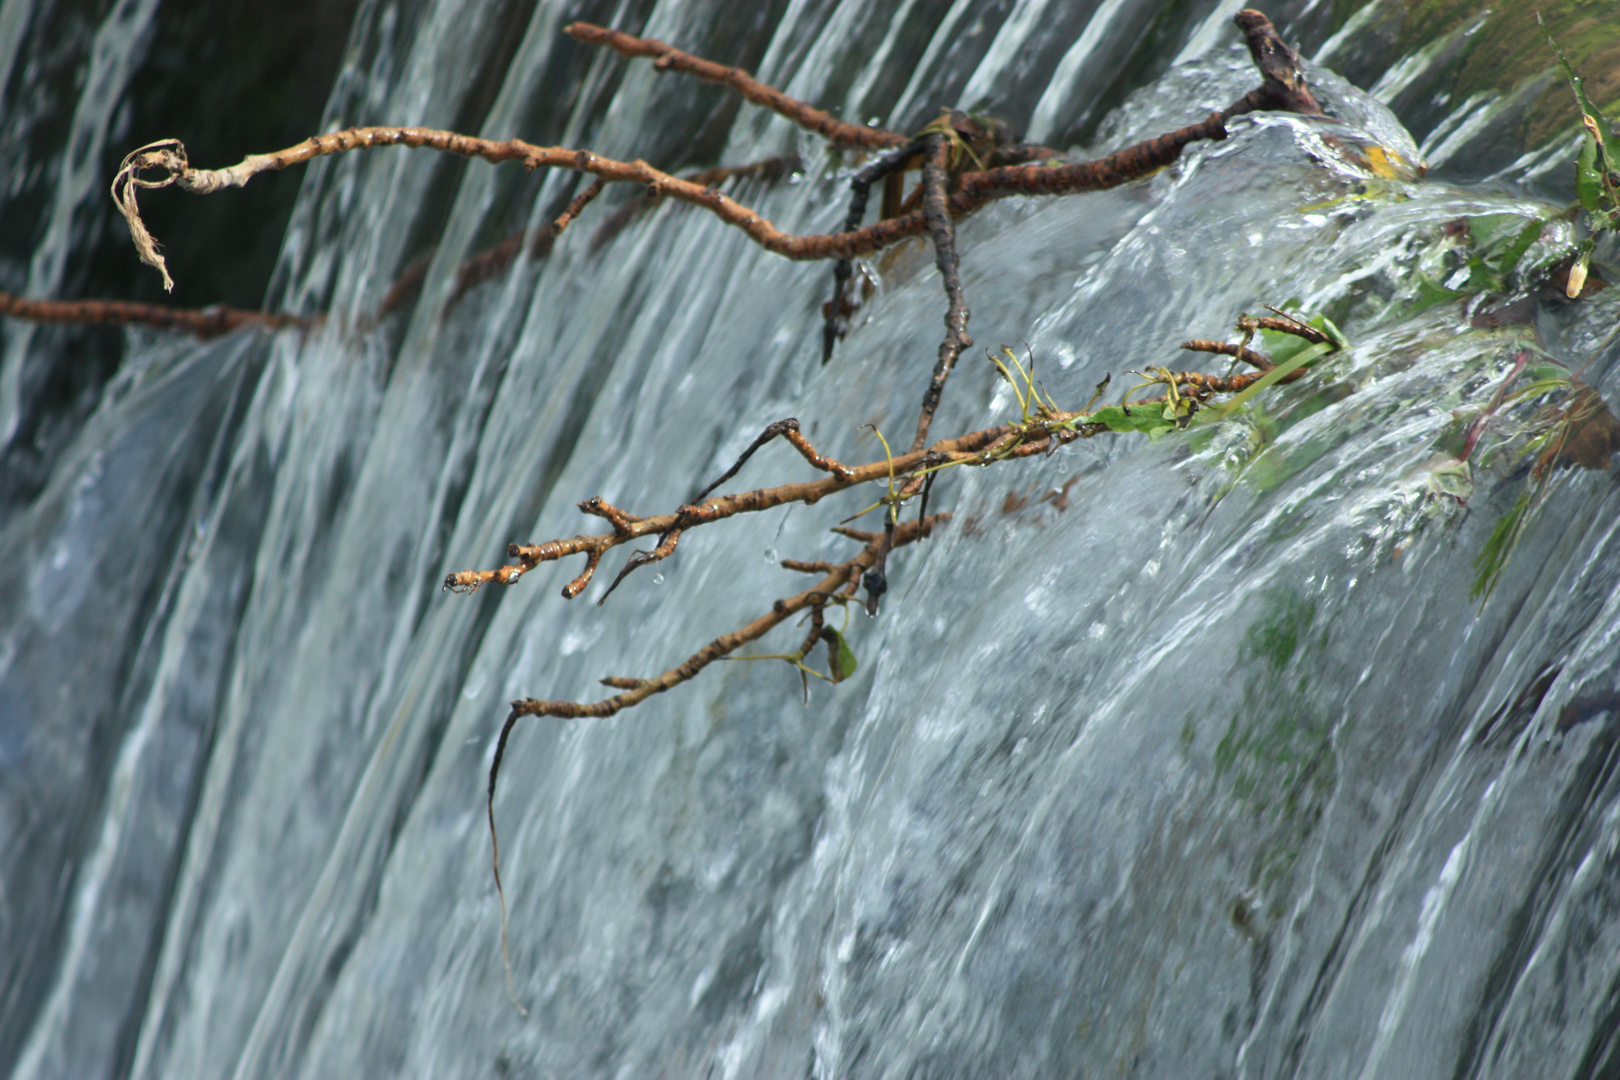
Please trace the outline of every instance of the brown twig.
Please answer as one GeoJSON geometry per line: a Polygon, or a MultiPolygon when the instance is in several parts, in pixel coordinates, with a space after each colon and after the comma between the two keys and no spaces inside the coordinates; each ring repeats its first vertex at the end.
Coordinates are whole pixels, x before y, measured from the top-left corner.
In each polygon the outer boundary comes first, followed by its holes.
{"type": "MultiPolygon", "coordinates": [[[[716,187],[731,179],[757,178],[768,181],[803,168],[803,162],[796,153],[787,153],[736,166],[716,166],[681,175],[683,180],[706,187],[716,187]]],[[[590,240],[590,250],[596,251],[609,242],[637,216],[659,205],[661,198],[649,192],[627,200],[603,219],[590,240]]]]}
{"type": "MultiPolygon", "coordinates": [[[[521,1011],[512,983],[507,941],[504,891],[499,872],[499,849],[493,807],[500,768],[511,732],[519,719],[530,714],[567,718],[609,716],[689,680],[710,664],[761,637],[798,612],[810,607],[813,617],[812,635],[799,650],[801,661],[823,636],[820,613],[841,585],[856,578],[877,558],[876,543],[870,543],[854,558],[836,566],[813,588],[774,603],[771,611],[743,627],[714,640],[679,665],[652,679],[609,677],[600,681],[622,693],[591,704],[523,699],[515,701],[499,733],[489,773],[486,809],[492,844],[492,869],[501,911],[503,960],[506,970],[509,995],[521,1011]]],[[[892,547],[903,546],[929,536],[934,527],[949,520],[950,514],[938,514],[933,517],[901,526],[892,536],[892,547]]],[[[829,652],[836,656],[830,641],[829,652]]]]}
{"type": "Polygon", "coordinates": [[[1194,339],[1183,343],[1180,347],[1185,350],[1205,352],[1230,356],[1245,362],[1263,372],[1268,371],[1276,366],[1270,358],[1249,349],[1241,345],[1204,339],[1194,339]]]}
{"type": "MultiPolygon", "coordinates": [[[[951,146],[946,134],[936,133],[928,136],[923,167],[923,208],[934,247],[937,267],[941,275],[948,302],[944,320],[946,331],[921,408],[911,451],[919,451],[926,445],[930,427],[946,381],[962,351],[973,344],[966,331],[970,314],[965,301],[955,248],[954,229],[947,204],[947,188],[951,146]]],[[[881,576],[881,560],[875,572],[881,576]]]]}
{"type": "Polygon", "coordinates": [[[1259,317],[1243,316],[1238,320],[1237,329],[1246,333],[1262,330],[1284,333],[1299,337],[1314,344],[1325,344],[1331,339],[1323,332],[1280,311],[1278,317],[1259,317]]]}
{"type": "Polygon", "coordinates": [[[199,309],[113,300],[85,300],[71,301],[30,299],[0,292],[0,315],[35,322],[126,325],[144,325],[166,330],[188,331],[204,341],[249,325],[257,325],[274,330],[286,328],[309,329],[317,323],[316,319],[246,310],[219,304],[199,309]]]}
{"type": "MultiPolygon", "coordinates": [[[[277,153],[251,156],[236,166],[219,170],[194,170],[187,164],[182,144],[172,140],[140,149],[126,158],[118,176],[119,206],[131,225],[142,260],[162,270],[163,264],[148,233],[132,228],[140,223],[132,194],[133,186],[158,188],[172,185],[200,195],[247,183],[252,177],[325,155],[395,145],[430,148],[496,163],[518,160],[527,168],[560,167],[593,173],[606,181],[642,184],[652,192],[707,209],[773,253],[798,261],[857,257],[875,252],[928,229],[926,214],[921,210],[845,233],[799,236],[783,232],[766,219],[722,193],[667,174],[641,161],[621,162],[583,150],[536,146],[517,139],[500,142],[424,128],[373,127],[352,129],[316,137],[277,153]],[[153,168],[167,170],[167,178],[157,181],[142,180],[135,174],[153,168]]],[[[1220,113],[1206,121],[1092,162],[1061,166],[1021,165],[965,174],[946,207],[954,221],[993,200],[1013,195],[1064,194],[1103,189],[1138,179],[1175,160],[1187,142],[1225,137],[1220,113]]]]}
{"type": "Polygon", "coordinates": [[[1308,88],[1297,53],[1282,40],[1267,17],[1255,9],[1243,9],[1234,16],[1234,23],[1243,31],[1251,57],[1265,79],[1262,90],[1271,100],[1270,108],[1306,115],[1321,115],[1323,111],[1308,88]]]}
{"type": "MultiPolygon", "coordinates": [[[[881,156],[858,171],[850,180],[851,198],[844,224],[844,232],[848,233],[861,228],[872,184],[895,173],[902,173],[918,154],[918,147],[911,142],[881,156]]],[[[835,263],[833,298],[824,307],[823,365],[829,361],[837,341],[848,335],[849,319],[855,308],[854,301],[845,294],[853,271],[850,258],[841,258],[835,263]]]]}
{"type": "Polygon", "coordinates": [[[824,561],[806,561],[785,559],[780,561],[780,565],[785,569],[803,573],[830,573],[834,568],[835,564],[824,561]]]}
{"type": "Polygon", "coordinates": [[[560,216],[553,221],[549,228],[550,237],[554,240],[561,236],[567,226],[605,189],[605,181],[599,177],[571,201],[560,216]]]}
{"type": "Polygon", "coordinates": [[[743,466],[759,448],[772,439],[782,437],[791,444],[813,468],[847,479],[853,475],[848,468],[832,458],[821,455],[803,435],[797,418],[787,418],[768,425],[764,430],[743,452],[735,463],[718,478],[702,490],[693,498],[692,503],[700,502],[710,493],[737,474],[743,466]]]}
{"type": "MultiPolygon", "coordinates": [[[[1091,421],[1089,412],[1048,411],[1030,422],[997,426],[936,443],[932,447],[856,467],[844,466],[819,455],[812,446],[800,453],[827,462],[828,477],[698,500],[667,514],[636,518],[610,507],[620,517],[611,533],[587,534],[535,544],[510,544],[507,554],[517,562],[490,570],[452,572],[444,578],[443,590],[472,593],[486,584],[512,584],[539,565],[580,554],[596,560],[613,548],[647,536],[660,537],[659,547],[634,555],[619,578],[636,568],[669,556],[683,531],[746,513],[755,513],[794,503],[812,505],[827,496],[862,484],[905,479],[892,501],[900,502],[922,493],[927,475],[946,467],[968,464],[985,465],[1051,451],[1054,447],[1108,431],[1106,424],[1091,421]]],[[[1235,392],[1251,384],[1238,377],[1225,379],[1188,372],[1174,378],[1218,392],[1235,392]]],[[[833,531],[868,543],[882,535],[841,527],[833,531]]],[[[607,507],[598,497],[580,505],[585,511],[615,520],[596,506],[607,507]]],[[[576,596],[594,565],[563,592],[566,599],[576,596]]]]}
{"type": "MultiPolygon", "coordinates": [[[[838,589],[873,565],[877,558],[884,534],[878,534],[854,558],[837,565],[812,588],[773,603],[771,611],[737,630],[719,637],[675,667],[654,678],[641,680],[635,688],[598,702],[584,703],[524,699],[513,702],[509,723],[524,715],[545,715],[563,718],[610,716],[691,679],[709,664],[760,637],[795,614],[813,606],[824,606],[838,589]]],[[[937,514],[927,519],[903,523],[894,530],[892,548],[902,547],[929,536],[936,525],[948,520],[950,514],[937,514]]]]}
{"type": "Polygon", "coordinates": [[[613,548],[646,536],[659,536],[666,544],[670,535],[745,513],[754,513],[793,503],[811,504],[846,488],[902,475],[922,464],[929,455],[940,464],[963,463],[981,458],[987,463],[1011,441],[1041,440],[1059,436],[1057,426],[1081,414],[1056,414],[1043,424],[999,426],[939,443],[926,452],[909,454],[853,468],[818,481],[800,482],[716,497],[700,503],[685,505],[673,513],[626,520],[623,528],[605,534],[584,534],[568,539],[508,547],[508,556],[518,561],[493,570],[456,572],[445,577],[444,590],[471,593],[486,584],[512,584],[538,565],[575,555],[600,556],[613,548]]]}
{"type": "Polygon", "coordinates": [[[563,31],[578,40],[612,49],[628,57],[654,57],[656,69],[681,71],[729,87],[751,102],[771,110],[803,128],[815,132],[836,145],[857,148],[878,149],[903,145],[911,140],[905,136],[879,128],[845,122],[757,80],[745,71],[692,56],[660,41],[636,37],[629,34],[583,22],[574,22],[563,31]]]}
{"type": "MultiPolygon", "coordinates": [[[[585,207],[601,193],[603,184],[599,180],[577,196],[549,227],[513,234],[492,247],[466,258],[457,271],[456,282],[448,302],[453,305],[474,287],[506,271],[526,247],[530,260],[538,260],[549,254],[557,239],[585,207]]],[[[733,177],[759,176],[768,180],[800,165],[797,155],[783,155],[735,166],[717,166],[684,175],[683,180],[713,187],[733,177]]],[[[419,293],[435,251],[430,249],[403,270],[380,303],[371,321],[375,322],[415,299],[419,293]]],[[[605,236],[623,227],[635,213],[657,202],[644,197],[627,202],[606,219],[591,240],[592,250],[605,242],[605,236]]]]}
{"type": "MultiPolygon", "coordinates": [[[[770,251],[794,260],[846,259],[869,254],[929,228],[925,208],[840,234],[800,236],[784,233],[760,215],[713,189],[664,173],[642,161],[624,162],[569,148],[536,146],[519,139],[493,141],[435,129],[377,126],[320,135],[272,154],[250,155],[237,165],[217,170],[192,169],[179,140],[161,140],[134,151],[124,159],[112,186],[113,197],[129,226],[141,259],[164,273],[166,288],[172,285],[155,241],[139,219],[136,190],[172,186],[202,195],[249,182],[252,177],[331,154],[396,145],[434,149],[496,163],[519,160],[525,168],[558,167],[592,173],[607,182],[628,182],[708,210],[770,251]],[[141,173],[155,169],[165,173],[160,179],[146,180],[141,173]]],[[[953,221],[995,199],[1013,195],[1064,194],[1108,188],[1139,179],[1176,160],[1192,141],[1225,139],[1228,118],[1261,108],[1315,107],[1297,73],[1284,79],[1267,70],[1265,83],[1226,110],[1197,123],[1088,163],[1011,165],[963,174],[946,205],[946,212],[953,221]]],[[[1273,67],[1292,55],[1262,15],[1246,12],[1239,14],[1254,53],[1273,67]]],[[[885,132],[877,146],[900,146],[910,140],[885,132]]],[[[674,51],[658,43],[641,43],[647,48],[674,51]]],[[[634,42],[641,41],[613,31],[601,31],[634,42]]],[[[714,64],[715,71],[734,71],[714,64]]]]}

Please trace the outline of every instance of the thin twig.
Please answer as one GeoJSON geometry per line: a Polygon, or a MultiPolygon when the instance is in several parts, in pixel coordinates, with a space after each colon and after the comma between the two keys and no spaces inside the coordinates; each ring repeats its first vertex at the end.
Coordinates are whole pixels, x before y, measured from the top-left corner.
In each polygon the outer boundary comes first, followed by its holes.
{"type": "Polygon", "coordinates": [[[552,222],[549,228],[550,235],[554,239],[559,238],[568,225],[605,189],[605,181],[599,177],[571,201],[560,216],[552,222]]]}
{"type": "Polygon", "coordinates": [[[1237,344],[1203,339],[1194,339],[1183,343],[1180,347],[1185,350],[1211,353],[1230,356],[1245,362],[1263,372],[1268,371],[1276,366],[1270,358],[1237,344]]]}
{"type": "MultiPolygon", "coordinates": [[[[763,635],[795,614],[812,606],[822,605],[840,587],[873,565],[883,542],[882,533],[853,558],[836,566],[816,586],[788,598],[775,601],[770,612],[737,630],[719,637],[675,667],[654,678],[641,680],[640,685],[607,699],[592,703],[582,703],[523,699],[512,703],[512,715],[545,715],[564,718],[593,716],[606,717],[688,681],[711,663],[763,635]]],[[[898,548],[929,536],[936,525],[948,520],[950,514],[937,514],[927,519],[903,523],[894,530],[891,547],[898,548]]]]}
{"type": "Polygon", "coordinates": [[[848,468],[835,460],[820,454],[802,433],[797,418],[787,418],[768,425],[740,456],[736,462],[718,478],[698,493],[691,501],[697,503],[725,482],[735,476],[757,450],[772,439],[781,437],[792,444],[812,467],[839,477],[849,478],[853,475],[848,468]]]}
{"type": "MultiPolygon", "coordinates": [[[[845,233],[859,229],[863,221],[872,184],[894,173],[903,171],[917,154],[917,145],[909,143],[880,157],[857,172],[850,180],[851,198],[844,224],[845,233]]],[[[853,271],[850,258],[841,258],[835,263],[833,299],[824,307],[824,333],[823,364],[829,361],[837,341],[847,335],[850,316],[855,308],[854,301],[845,294],[853,271]]]]}
{"type": "Polygon", "coordinates": [[[954,228],[948,209],[946,194],[951,144],[943,133],[929,135],[923,167],[923,208],[933,242],[936,260],[948,301],[945,317],[946,334],[939,347],[937,360],[921,407],[911,451],[916,452],[926,445],[930,427],[946,381],[962,351],[973,344],[966,331],[970,314],[964,297],[955,247],[954,228]]]}
{"type": "Polygon", "coordinates": [[[33,322],[124,325],[144,325],[166,330],[186,331],[205,341],[248,325],[258,325],[274,331],[285,328],[310,329],[319,319],[247,310],[220,304],[198,309],[113,300],[37,300],[0,292],[0,315],[33,322]]]}
{"type": "MultiPolygon", "coordinates": [[[[498,736],[488,779],[486,810],[492,845],[492,870],[502,918],[502,946],[509,996],[518,1009],[525,1012],[513,986],[506,930],[506,908],[499,866],[498,836],[493,809],[499,772],[511,732],[519,718],[530,715],[562,717],[606,717],[692,679],[704,668],[765,634],[800,611],[810,607],[817,617],[840,586],[857,577],[877,558],[876,543],[870,543],[856,557],[834,567],[816,587],[774,603],[771,611],[736,631],[720,636],[676,667],[653,679],[607,678],[600,681],[623,692],[592,704],[527,699],[515,700],[498,736]]],[[[929,536],[936,525],[948,522],[950,514],[938,514],[931,518],[905,524],[893,532],[891,547],[903,546],[929,536]]],[[[800,650],[801,662],[823,635],[819,616],[813,620],[812,636],[800,650]]]]}
{"type": "MultiPolygon", "coordinates": [[[[318,136],[273,154],[251,155],[233,167],[202,171],[189,167],[182,143],[170,139],[138,149],[125,158],[114,184],[114,198],[129,225],[141,259],[168,275],[154,240],[139,219],[134,190],[172,186],[200,195],[246,184],[252,177],[331,154],[396,145],[434,149],[496,163],[518,160],[525,168],[558,167],[593,173],[608,182],[637,183],[654,193],[704,208],[775,254],[797,261],[862,257],[927,230],[927,215],[923,209],[845,233],[798,236],[781,231],[765,218],[720,192],[660,171],[643,161],[621,162],[584,150],[537,146],[518,139],[495,141],[426,128],[365,127],[318,136]],[[139,175],[150,168],[166,172],[161,180],[146,180],[139,175]]],[[[1226,118],[1264,106],[1268,98],[1257,90],[1233,107],[1202,122],[1122,150],[1097,161],[1064,165],[1016,165],[965,174],[945,205],[950,218],[956,220],[994,200],[1014,195],[1053,195],[1105,189],[1139,179],[1174,161],[1188,143],[1202,139],[1224,140],[1226,118]]]]}
{"type": "MultiPolygon", "coordinates": [[[[460,592],[474,591],[485,584],[512,584],[538,565],[576,555],[600,555],[613,548],[646,536],[662,537],[745,513],[758,512],[793,503],[813,504],[824,497],[853,486],[891,478],[891,461],[886,459],[817,480],[715,497],[697,504],[682,506],[674,513],[638,518],[609,533],[584,535],[538,544],[510,544],[507,554],[518,562],[492,570],[455,572],[446,577],[443,589],[460,592]]],[[[1003,425],[937,444],[926,453],[907,454],[892,460],[893,475],[902,475],[924,462],[930,453],[942,464],[963,463],[998,450],[1011,438],[1049,438],[1063,421],[1076,419],[1082,414],[1057,414],[1044,425],[1003,425]]]]}
{"type": "Polygon", "coordinates": [[[1279,317],[1255,317],[1244,315],[1238,320],[1237,327],[1240,331],[1249,332],[1263,329],[1293,335],[1315,344],[1327,343],[1331,340],[1325,333],[1284,313],[1279,311],[1279,317]]]}
{"type": "Polygon", "coordinates": [[[880,128],[848,123],[762,83],[743,70],[695,57],[655,39],[646,39],[584,22],[575,22],[564,28],[564,32],[581,41],[610,48],[626,56],[655,58],[656,69],[682,71],[703,80],[728,86],[753,103],[769,109],[798,125],[820,135],[836,145],[857,148],[877,149],[903,145],[909,141],[907,137],[880,128]]]}

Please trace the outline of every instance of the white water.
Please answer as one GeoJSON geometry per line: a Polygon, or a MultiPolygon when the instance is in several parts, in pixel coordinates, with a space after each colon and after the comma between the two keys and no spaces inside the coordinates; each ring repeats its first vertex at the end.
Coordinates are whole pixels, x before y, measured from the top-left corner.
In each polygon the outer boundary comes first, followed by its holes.
{"type": "MultiPolygon", "coordinates": [[[[1428,492],[1427,469],[1455,408],[1489,394],[1530,331],[1472,328],[1458,304],[1403,315],[1417,268],[1436,266],[1448,220],[1543,207],[1517,195],[1371,177],[1341,159],[1314,124],[1261,115],[1151,180],[1109,193],[990,206],[958,230],[976,340],[1028,344],[1052,396],[1079,406],[1103,374],[1181,362],[1176,345],[1290,296],[1339,311],[1355,350],[1266,405],[1284,417],[1336,383],[1239,477],[1243,422],[1158,440],[1096,438],[1039,461],[960,474],[934,491],[957,518],[937,539],[896,556],[882,618],[851,620],[858,676],[801,704],[797,674],[775,662],[724,665],[611,721],[524,721],[512,736],[497,803],[520,1015],[504,991],[482,795],[496,732],[512,697],[594,699],[601,675],[654,675],[803,585],[761,554],[816,560],[850,550],[825,529],[864,504],[856,495],[691,532],[673,561],[630,578],[604,606],[558,598],[573,563],[465,598],[436,591],[445,571],[497,565],[506,545],[590,528],[573,504],[594,493],[639,513],[668,510],[728,464],[766,423],[793,414],[820,448],[848,462],[882,455],[867,423],[904,442],[942,326],[932,255],[918,242],[873,266],[883,284],[828,367],[817,362],[828,267],[782,262],[697,211],[666,204],[593,253],[596,206],[551,253],[448,304],[456,266],[515,222],[543,225],[579,183],[563,174],[526,186],[476,162],[463,172],[421,303],[369,333],[354,329],[399,271],[431,170],[424,155],[382,150],[255,182],[304,185],[273,292],[278,305],[337,316],[317,335],[241,335],[207,346],[133,336],[124,371],[39,500],[0,528],[0,899],[7,1062],[18,1076],[1268,1076],[1607,1076],[1617,980],[1617,498],[1607,472],[1562,472],[1502,584],[1483,607],[1469,600],[1474,558],[1523,476],[1481,472],[1466,513],[1428,492]]],[[[892,4],[928,33],[894,32],[886,6],[797,0],[757,37],[760,77],[819,100],[864,103],[884,85],[913,113],[959,86],[1063,131],[1088,105],[1034,85],[1015,48],[1039,5],[892,4]],[[918,64],[908,86],[851,60],[865,47],[918,64]]],[[[587,57],[575,111],[554,108],[564,10],[540,6],[481,130],[633,156],[696,129],[709,102],[643,63],[587,57]]],[[[478,3],[363,8],[327,123],[451,122],[494,31],[478,3]]],[[[1188,62],[1131,99],[1098,136],[1104,149],[1199,118],[1253,85],[1247,58],[1192,12],[1188,62]]],[[[784,229],[826,232],[843,216],[841,185],[815,141],[745,107],[723,160],[799,150],[807,177],[734,192],[784,229]]],[[[988,426],[1017,408],[974,349],[950,384],[936,433],[988,426]]],[[[1617,317],[1611,294],[1540,317],[1548,350],[1578,365],[1617,317]]],[[[1415,154],[1395,119],[1322,71],[1349,135],[1415,154]]],[[[658,5],[644,32],[700,50],[726,6],[658,5]]],[[[775,445],[752,460],[737,485],[807,476],[802,460],[775,445]]],[[[1612,398],[1606,359],[1586,375],[1612,398]]]]}

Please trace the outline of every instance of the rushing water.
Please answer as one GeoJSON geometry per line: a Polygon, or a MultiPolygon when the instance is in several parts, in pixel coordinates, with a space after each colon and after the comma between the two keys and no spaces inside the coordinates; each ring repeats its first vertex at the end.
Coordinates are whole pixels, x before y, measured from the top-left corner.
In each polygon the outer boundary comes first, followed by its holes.
{"type": "MultiPolygon", "coordinates": [[[[801,698],[798,674],[776,662],[725,664],[612,720],[521,722],[497,798],[518,1012],[505,996],[483,803],[486,773],[509,698],[595,699],[601,675],[653,675],[803,585],[773,558],[829,559],[851,547],[826,529],[865,504],[856,495],[691,532],[672,561],[630,577],[604,606],[558,598],[573,563],[465,598],[437,591],[445,571],[497,565],[507,543],[575,534],[586,495],[647,514],[671,508],[732,461],[766,423],[793,414],[820,448],[848,462],[882,458],[871,425],[904,442],[941,329],[942,292],[920,241],[871,263],[880,285],[828,367],[818,359],[828,267],[780,261],[696,210],[666,204],[592,246],[618,195],[591,209],[551,251],[458,296],[457,266],[516,229],[548,223],[581,182],[394,150],[349,155],[255,184],[302,185],[269,295],[273,309],[330,315],[312,334],[245,332],[204,346],[140,333],[34,499],[0,524],[0,1066],[18,1076],[1610,1077],[1620,1071],[1620,541],[1610,472],[1561,468],[1490,598],[1471,600],[1477,554],[1527,481],[1517,458],[1477,469],[1464,506],[1437,475],[1444,443],[1536,339],[1610,397],[1615,291],[1497,321],[1460,302],[1422,306],[1423,276],[1455,282],[1459,219],[1552,214],[1569,149],[1491,140],[1509,97],[1410,100],[1454,48],[1389,52],[1386,3],[1334,15],[1313,2],[1278,11],[1287,35],[1423,119],[1429,179],[1399,167],[1420,151],[1379,100],[1316,68],[1336,124],[1256,115],[1153,179],[1100,195],[994,204],[958,229],[975,339],[1026,345],[1059,404],[1082,405],[1104,373],[1176,365],[1180,340],[1221,336],[1240,312],[1292,299],[1333,312],[1355,347],[1243,418],[1160,439],[1099,437],[1037,460],[952,475],[933,495],[957,517],[936,539],[896,555],[882,617],[852,616],[856,677],[801,698]],[[416,305],[371,321],[401,269],[434,244],[416,305]]],[[[323,122],[454,125],[683,167],[798,152],[802,173],[734,191],[786,230],[830,231],[842,217],[841,160],[782,121],[650,67],[573,47],[560,27],[590,17],[724,58],[844,115],[916,127],[941,103],[986,106],[1044,138],[1106,149],[1193,120],[1254,84],[1223,4],[790,0],[738,12],[730,3],[505,5],[362,3],[323,122]]],[[[990,426],[1018,409],[987,363],[968,355],[947,391],[936,433],[990,426]]],[[[116,85],[154,5],[122,2],[99,23],[89,77],[116,85]]],[[[30,332],[8,326],[0,420],[17,428],[30,332]]],[[[806,477],[804,462],[777,444],[754,458],[737,485],[806,477]]],[[[43,235],[26,284],[58,282],[71,220],[43,235]]],[[[77,158],[51,212],[71,216],[80,198],[77,158]]],[[[0,50],[15,49],[19,3],[0,4],[0,50]]],[[[114,113],[101,101],[84,129],[102,139],[114,113]]]]}

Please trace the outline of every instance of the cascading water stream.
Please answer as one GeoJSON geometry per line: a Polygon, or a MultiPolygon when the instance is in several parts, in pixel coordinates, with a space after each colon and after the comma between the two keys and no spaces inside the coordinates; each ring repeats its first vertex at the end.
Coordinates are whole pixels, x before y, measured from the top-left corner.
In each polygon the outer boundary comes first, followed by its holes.
{"type": "MultiPolygon", "coordinates": [[[[1461,409],[1483,401],[1536,341],[1611,399],[1615,293],[1497,320],[1423,290],[1455,278],[1458,223],[1553,217],[1569,141],[1492,144],[1532,98],[1505,68],[1496,95],[1434,105],[1436,81],[1477,29],[1391,50],[1389,0],[1334,15],[1313,0],[1270,13],[1307,54],[1333,122],[1258,113],[1151,179],[1103,193],[994,203],[957,226],[975,339],[1028,345],[1046,390],[1071,409],[1110,371],[1114,387],[1270,302],[1332,312],[1354,348],[1237,418],[1159,439],[1097,437],[1037,461],[945,474],[933,498],[956,517],[935,539],[895,554],[882,617],[851,616],[856,676],[801,701],[798,674],[777,662],[728,663],[606,721],[524,720],[512,734],[497,802],[518,1011],[506,1000],[482,800],[496,733],[511,698],[596,699],[598,677],[654,675],[804,585],[775,560],[849,557],[828,527],[865,505],[859,494],[691,530],[673,560],[628,578],[605,606],[557,597],[574,564],[461,598],[436,592],[446,571],[498,565],[507,544],[582,532],[577,502],[595,493],[642,514],[673,509],[785,415],[840,461],[882,460],[871,425],[904,443],[939,339],[944,299],[922,240],[869,260],[878,286],[828,366],[818,364],[830,267],[779,260],[701,211],[665,203],[596,240],[624,192],[609,192],[549,251],[462,293],[457,268],[515,230],[544,228],[584,181],[396,150],[340,155],[254,184],[301,185],[269,292],[271,309],[329,316],[311,333],[245,331],[206,345],[140,333],[37,496],[0,524],[0,1066],[18,1077],[631,1076],[1600,1077],[1620,1070],[1619,496],[1607,471],[1561,468],[1493,593],[1474,601],[1475,558],[1524,485],[1526,466],[1478,467],[1463,505],[1438,470],[1461,409]],[[415,305],[372,318],[406,265],[431,256],[415,305]],[[1434,177],[1396,115],[1328,69],[1335,65],[1421,120],[1434,177]]],[[[987,108],[1048,140],[1104,151],[1203,117],[1255,84],[1224,4],[785,0],[748,11],[723,3],[483,3],[361,4],[321,127],[421,123],[683,167],[798,153],[800,173],[727,190],[793,233],[837,229],[851,158],[720,92],[563,38],[573,18],[614,25],[739,65],[842,116],[915,129],[944,104],[987,108]]],[[[1018,403],[975,348],[952,378],[933,432],[964,432],[1016,417],[1018,403]]],[[[805,476],[803,460],[774,443],[750,462],[732,490],[805,476]]],[[[1527,258],[1552,257],[1570,227],[1554,224],[1527,258]]],[[[8,367],[37,345],[8,325],[8,367]]]]}

